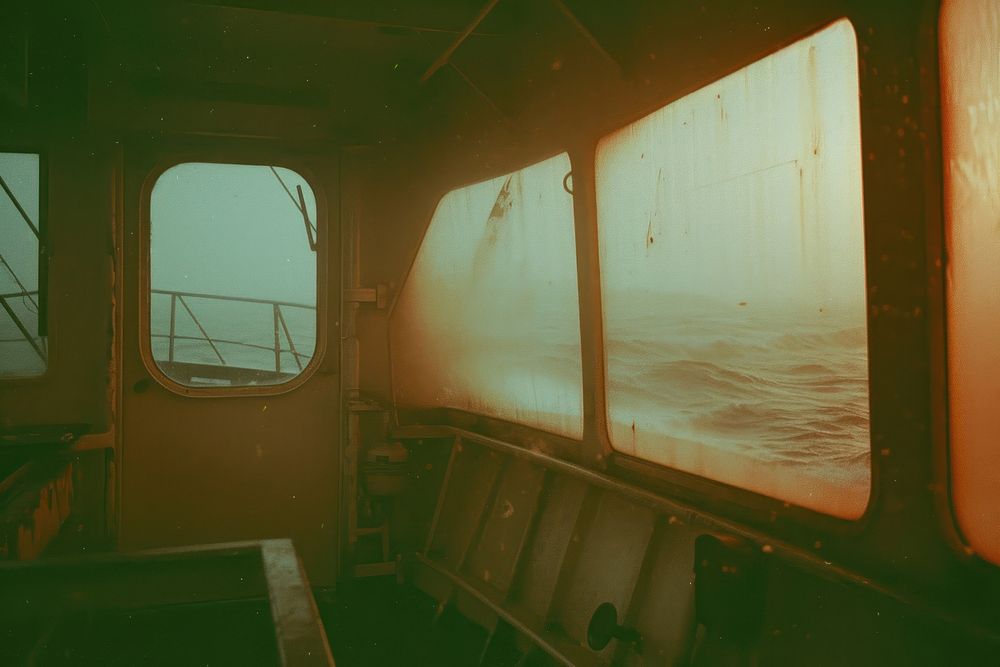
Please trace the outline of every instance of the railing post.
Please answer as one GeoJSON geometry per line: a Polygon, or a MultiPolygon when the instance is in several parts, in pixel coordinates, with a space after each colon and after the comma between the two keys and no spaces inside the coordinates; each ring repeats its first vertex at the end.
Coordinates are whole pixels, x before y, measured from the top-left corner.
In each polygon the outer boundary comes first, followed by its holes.
{"type": "Polygon", "coordinates": [[[273,316],[273,330],[274,344],[275,366],[275,371],[276,373],[281,371],[281,354],[279,328],[279,307],[277,303],[272,304],[273,316]]]}
{"type": "MultiPolygon", "coordinates": [[[[277,374],[283,371],[282,355],[286,350],[290,352],[299,372],[305,368],[301,357],[310,358],[310,355],[303,355],[298,350],[285,316],[282,306],[315,311],[317,307],[298,303],[239,297],[228,297],[220,295],[152,289],[151,294],[170,296],[170,320],[168,333],[164,334],[150,332],[151,337],[157,339],[168,338],[168,361],[175,362],[178,355],[176,347],[178,340],[203,341],[209,345],[221,365],[228,365],[216,343],[246,347],[262,351],[270,349],[274,355],[274,370],[277,374]],[[199,299],[205,299],[250,304],[270,305],[272,309],[272,339],[270,348],[257,338],[255,343],[211,338],[203,325],[187,301],[188,297],[199,299]],[[177,330],[178,305],[185,310],[201,336],[180,335],[177,330]],[[282,334],[287,342],[287,349],[282,341],[282,334]]],[[[0,295],[0,297],[20,296],[22,293],[0,295]]]]}
{"type": "Polygon", "coordinates": [[[170,300],[170,322],[168,344],[168,361],[173,363],[175,356],[175,335],[176,313],[176,302],[177,296],[175,293],[171,293],[170,300]]]}
{"type": "Polygon", "coordinates": [[[280,304],[275,304],[279,320],[286,339],[288,343],[292,355],[300,372],[303,368],[300,357],[283,314],[280,304]]]}
{"type": "Polygon", "coordinates": [[[177,293],[177,297],[181,304],[185,309],[198,329],[204,339],[210,346],[219,360],[220,364],[226,365],[226,363],[220,352],[212,339],[208,336],[207,332],[183,297],[183,293],[177,293]]]}
{"type": "Polygon", "coordinates": [[[17,315],[9,305],[4,297],[0,297],[0,306],[6,312],[21,334],[24,339],[32,348],[43,362],[47,363],[46,355],[43,351],[17,315]]]}

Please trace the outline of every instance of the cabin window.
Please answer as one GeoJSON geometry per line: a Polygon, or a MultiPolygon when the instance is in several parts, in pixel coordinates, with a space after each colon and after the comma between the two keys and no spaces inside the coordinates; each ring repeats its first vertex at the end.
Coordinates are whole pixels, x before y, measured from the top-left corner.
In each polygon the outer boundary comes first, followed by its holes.
{"type": "Polygon", "coordinates": [[[482,414],[577,438],[582,436],[582,379],[573,202],[563,183],[571,168],[568,154],[562,154],[513,173],[452,191],[439,202],[393,313],[391,331],[394,391],[399,405],[417,407],[449,407],[482,414]]]}
{"type": "Polygon", "coordinates": [[[598,146],[596,174],[611,443],[618,451],[839,517],[856,518],[865,512],[870,488],[869,402],[857,40],[850,22],[843,20],[686,96],[602,139],[598,146]]]}
{"type": "Polygon", "coordinates": [[[263,165],[184,163],[168,168],[156,181],[150,197],[150,264],[149,327],[152,358],[164,376],[181,385],[200,387],[228,387],[282,384],[302,372],[312,359],[316,345],[317,314],[316,203],[312,189],[301,175],[288,169],[263,165]]]}
{"type": "Polygon", "coordinates": [[[41,375],[46,371],[48,351],[45,328],[44,267],[41,238],[42,231],[40,186],[41,174],[40,154],[30,153],[0,152],[0,377],[27,377],[41,375]]]}
{"type": "Polygon", "coordinates": [[[953,0],[943,3],[940,28],[946,233],[948,262],[947,291],[951,488],[956,520],[970,549],[1000,565],[1000,345],[1000,136],[1000,4],[975,0],[953,0]]]}

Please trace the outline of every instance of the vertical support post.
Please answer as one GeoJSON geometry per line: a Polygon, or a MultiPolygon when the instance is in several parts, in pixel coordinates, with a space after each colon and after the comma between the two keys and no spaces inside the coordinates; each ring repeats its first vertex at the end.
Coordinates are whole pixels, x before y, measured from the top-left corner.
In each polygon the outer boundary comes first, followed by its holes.
{"type": "Polygon", "coordinates": [[[181,294],[178,294],[177,297],[180,303],[184,308],[198,329],[204,339],[209,345],[219,360],[221,365],[226,365],[226,363],[214,341],[209,336],[207,332],[181,294]]]}
{"type": "Polygon", "coordinates": [[[277,306],[277,312],[280,323],[291,352],[299,370],[302,371],[303,367],[300,356],[297,350],[279,303],[277,306]]]}
{"type": "Polygon", "coordinates": [[[274,353],[275,365],[275,372],[281,372],[281,354],[279,325],[279,307],[276,303],[272,305],[273,327],[274,353]]]}
{"type": "MultiPolygon", "coordinates": [[[[358,536],[358,499],[359,487],[358,478],[361,443],[361,431],[360,418],[356,410],[351,410],[351,404],[360,398],[360,379],[359,342],[356,336],[358,304],[342,297],[343,308],[342,323],[342,394],[347,409],[346,444],[344,448],[343,479],[344,506],[346,511],[348,546],[352,559],[358,536]]],[[[355,288],[360,284],[360,236],[356,211],[348,210],[345,217],[343,245],[344,290],[355,288]]]]}
{"type": "Polygon", "coordinates": [[[170,319],[168,345],[168,361],[173,362],[175,358],[175,339],[176,317],[176,303],[177,295],[172,293],[170,297],[170,319]]]}
{"type": "Polygon", "coordinates": [[[593,166],[596,144],[589,144],[573,154],[575,168],[572,173],[572,193],[575,231],[579,309],[581,321],[581,353],[584,359],[582,373],[584,404],[584,447],[588,450],[580,455],[602,467],[613,452],[608,436],[606,389],[607,385],[604,342],[600,326],[603,310],[599,261],[600,256],[597,226],[596,176],[593,166]]]}
{"type": "Polygon", "coordinates": [[[347,443],[345,450],[345,465],[346,471],[345,490],[347,497],[348,527],[348,546],[353,551],[358,539],[358,474],[361,434],[359,413],[350,409],[350,404],[348,404],[347,443]]]}

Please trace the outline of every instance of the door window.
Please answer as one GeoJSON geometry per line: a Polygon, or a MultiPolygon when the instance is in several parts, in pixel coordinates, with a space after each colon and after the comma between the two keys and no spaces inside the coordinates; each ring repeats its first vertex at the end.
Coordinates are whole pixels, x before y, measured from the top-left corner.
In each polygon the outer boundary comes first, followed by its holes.
{"type": "Polygon", "coordinates": [[[166,377],[181,385],[199,387],[230,387],[280,384],[293,379],[310,364],[316,345],[317,315],[317,214],[314,193],[302,176],[288,169],[263,165],[201,163],[182,163],[163,171],[153,187],[150,204],[150,262],[149,327],[152,359],[166,377]]]}

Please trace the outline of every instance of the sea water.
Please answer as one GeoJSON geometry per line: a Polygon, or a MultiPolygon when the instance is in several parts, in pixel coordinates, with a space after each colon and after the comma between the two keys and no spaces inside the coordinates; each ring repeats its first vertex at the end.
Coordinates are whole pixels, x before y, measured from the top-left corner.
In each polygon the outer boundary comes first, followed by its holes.
{"type": "MultiPolygon", "coordinates": [[[[274,308],[272,304],[184,296],[184,304],[178,300],[174,308],[174,361],[269,371],[275,371],[275,331],[274,308]],[[206,340],[206,333],[216,348],[206,340]]],[[[288,330],[278,322],[278,344],[281,350],[281,372],[294,372],[308,364],[315,349],[316,335],[316,311],[314,307],[281,305],[280,311],[288,330]],[[298,364],[292,346],[298,355],[298,364]]],[[[168,361],[169,345],[171,299],[170,295],[154,293],[151,302],[151,325],[153,358],[158,361],[168,361]]]]}

